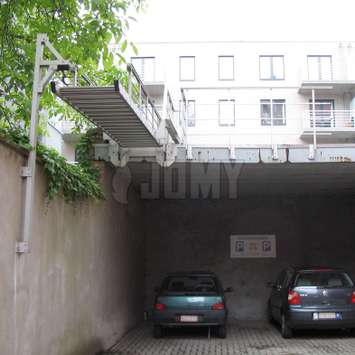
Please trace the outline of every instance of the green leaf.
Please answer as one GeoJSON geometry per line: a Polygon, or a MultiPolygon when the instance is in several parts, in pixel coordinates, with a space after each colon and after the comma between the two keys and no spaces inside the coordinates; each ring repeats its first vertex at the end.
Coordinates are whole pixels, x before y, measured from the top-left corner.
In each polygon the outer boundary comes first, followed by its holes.
{"type": "Polygon", "coordinates": [[[138,49],[133,42],[130,42],[130,45],[133,51],[136,56],[138,55],[138,49]]]}
{"type": "MultiPolygon", "coordinates": [[[[105,57],[109,56],[106,50],[113,38],[120,45],[121,53],[126,50],[128,41],[123,31],[128,27],[130,21],[134,21],[135,9],[139,11],[144,7],[144,1],[136,0],[69,0],[63,1],[41,0],[27,0],[25,1],[2,1],[0,8],[0,31],[2,40],[0,47],[0,87],[4,89],[7,94],[1,98],[0,118],[5,114],[6,108],[11,107],[11,112],[6,112],[6,117],[13,122],[24,122],[20,124],[28,128],[30,118],[33,75],[36,35],[41,32],[45,32],[54,46],[63,57],[80,66],[79,74],[84,74],[97,81],[101,85],[112,84],[111,78],[118,73],[113,64],[106,65],[104,72],[97,69],[101,54],[105,57]]],[[[50,116],[60,116],[79,122],[83,121],[79,114],[70,113],[60,105],[50,92],[46,89],[40,101],[41,108],[47,110],[50,116]]],[[[48,59],[53,58],[46,50],[45,54],[48,59]]],[[[41,129],[46,126],[44,121],[41,129]]],[[[124,62],[121,57],[120,62],[124,62]]]]}
{"type": "Polygon", "coordinates": [[[121,51],[124,52],[125,51],[127,47],[128,41],[126,39],[122,42],[121,47],[121,51]]]}

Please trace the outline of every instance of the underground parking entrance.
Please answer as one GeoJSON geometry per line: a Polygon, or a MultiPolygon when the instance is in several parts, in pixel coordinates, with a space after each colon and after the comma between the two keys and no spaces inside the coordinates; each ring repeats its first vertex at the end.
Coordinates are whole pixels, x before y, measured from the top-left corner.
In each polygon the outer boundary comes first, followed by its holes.
{"type": "Polygon", "coordinates": [[[123,338],[114,349],[118,353],[126,354],[185,353],[197,354],[222,352],[231,353],[305,354],[310,352],[322,354],[351,353],[349,349],[355,345],[355,340],[346,333],[336,331],[298,332],[291,341],[282,339],[277,325],[269,326],[267,320],[267,306],[270,293],[270,283],[274,282],[281,270],[291,265],[302,265],[344,268],[353,279],[355,275],[355,205],[354,201],[355,183],[355,163],[271,164],[175,164],[169,168],[162,168],[152,163],[131,163],[125,168],[129,173],[131,185],[141,196],[144,208],[145,252],[145,313],[147,322],[123,338]],[[167,273],[188,270],[208,270],[217,274],[224,287],[232,287],[233,291],[226,295],[229,314],[227,339],[208,338],[208,329],[170,329],[164,338],[154,341],[151,320],[156,291],[167,273]]]}

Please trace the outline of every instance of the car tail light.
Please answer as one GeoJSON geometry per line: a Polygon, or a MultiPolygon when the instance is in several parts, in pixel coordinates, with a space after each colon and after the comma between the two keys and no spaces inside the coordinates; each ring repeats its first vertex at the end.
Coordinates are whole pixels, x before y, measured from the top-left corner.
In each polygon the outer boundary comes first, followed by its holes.
{"type": "Polygon", "coordinates": [[[166,309],[166,305],[161,303],[156,303],[155,306],[155,310],[160,311],[162,311],[166,309]]]}
{"type": "Polygon", "coordinates": [[[288,304],[293,305],[300,305],[301,301],[301,298],[299,293],[295,291],[289,291],[288,294],[288,304]]]}
{"type": "Polygon", "coordinates": [[[212,310],[224,310],[225,307],[223,302],[221,302],[219,303],[213,304],[212,306],[212,310]]]}
{"type": "Polygon", "coordinates": [[[355,291],[352,292],[351,303],[354,304],[355,304],[355,291]]]}

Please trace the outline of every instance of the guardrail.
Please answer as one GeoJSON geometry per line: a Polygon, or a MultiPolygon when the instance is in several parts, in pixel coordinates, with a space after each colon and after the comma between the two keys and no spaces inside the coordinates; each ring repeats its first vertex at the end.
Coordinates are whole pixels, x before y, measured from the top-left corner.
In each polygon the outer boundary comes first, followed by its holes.
{"type": "Polygon", "coordinates": [[[130,99],[136,106],[148,124],[149,124],[153,131],[157,130],[161,121],[161,117],[146,91],[145,92],[144,86],[138,74],[131,63],[127,65],[128,77],[128,94],[130,99]]]}
{"type": "Polygon", "coordinates": [[[306,110],[304,113],[304,128],[314,128],[314,123],[316,128],[327,129],[331,130],[333,128],[337,129],[344,128],[344,129],[351,128],[355,128],[355,111],[349,110],[315,110],[313,113],[313,110],[306,110]]]}

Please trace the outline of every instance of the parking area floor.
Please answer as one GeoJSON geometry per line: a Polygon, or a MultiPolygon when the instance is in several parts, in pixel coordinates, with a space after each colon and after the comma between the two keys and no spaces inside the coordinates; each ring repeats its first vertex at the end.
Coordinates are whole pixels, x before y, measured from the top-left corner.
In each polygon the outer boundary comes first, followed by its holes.
{"type": "Polygon", "coordinates": [[[152,326],[148,323],[143,324],[130,332],[119,341],[108,354],[123,355],[139,355],[143,354],[150,355],[200,355],[204,354],[229,355],[233,354],[248,355],[256,354],[269,355],[320,355],[329,354],[336,355],[351,354],[355,355],[355,338],[341,331],[306,331],[298,332],[293,339],[282,339],[277,327],[267,323],[255,322],[242,322],[228,325],[228,338],[220,339],[212,335],[209,340],[207,330],[202,328],[196,329],[179,329],[169,330],[165,338],[157,339],[152,338],[152,326]]]}

